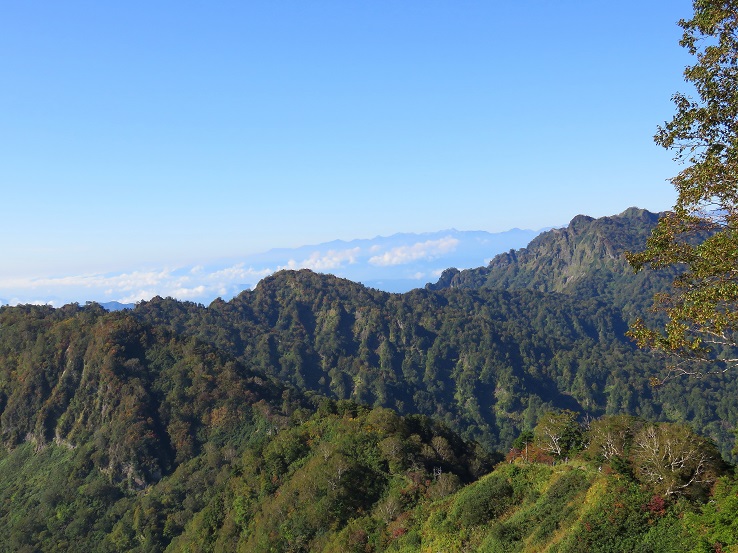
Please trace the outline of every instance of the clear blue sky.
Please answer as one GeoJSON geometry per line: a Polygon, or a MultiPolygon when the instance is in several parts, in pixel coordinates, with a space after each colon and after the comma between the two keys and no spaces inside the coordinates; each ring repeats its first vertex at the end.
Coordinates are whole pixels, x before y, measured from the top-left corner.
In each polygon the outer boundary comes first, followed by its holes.
{"type": "Polygon", "coordinates": [[[301,244],[449,228],[496,231],[566,224],[575,214],[610,215],[633,205],[659,211],[672,205],[675,195],[667,179],[678,171],[669,154],[651,142],[657,125],[672,117],[671,94],[686,89],[681,74],[690,57],[679,46],[677,20],[692,13],[687,0],[556,1],[372,1],[70,2],[4,2],[0,15],[0,276],[44,276],[127,269],[143,264],[193,263],[301,244]]]}

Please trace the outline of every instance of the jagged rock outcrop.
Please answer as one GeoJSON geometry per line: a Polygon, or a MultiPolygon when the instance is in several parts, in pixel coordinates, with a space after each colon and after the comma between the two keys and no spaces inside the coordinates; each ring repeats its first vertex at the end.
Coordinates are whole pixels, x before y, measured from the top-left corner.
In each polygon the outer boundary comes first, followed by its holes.
{"type": "Polygon", "coordinates": [[[661,215],[633,207],[618,215],[596,219],[582,215],[575,216],[567,227],[548,231],[538,236],[525,248],[497,255],[486,266],[462,271],[449,269],[443,273],[437,282],[425,286],[431,290],[450,288],[478,289],[485,288],[509,290],[522,289],[570,294],[583,299],[600,299],[623,310],[625,317],[630,320],[637,315],[642,316],[650,305],[654,292],[664,289],[673,279],[673,273],[645,271],[635,274],[623,255],[627,252],[641,250],[661,215]]]}

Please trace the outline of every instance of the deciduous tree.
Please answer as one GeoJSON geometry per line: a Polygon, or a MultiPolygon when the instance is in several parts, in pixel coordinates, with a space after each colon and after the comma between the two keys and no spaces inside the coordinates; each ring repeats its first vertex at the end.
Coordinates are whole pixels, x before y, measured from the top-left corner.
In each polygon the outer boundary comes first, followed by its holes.
{"type": "Polygon", "coordinates": [[[641,481],[652,486],[655,491],[666,496],[686,494],[691,495],[705,492],[714,481],[722,469],[722,460],[713,444],[695,433],[685,425],[663,423],[645,425],[634,437],[631,456],[636,475],[641,481]]]}
{"type": "Polygon", "coordinates": [[[684,31],[680,43],[697,60],[684,71],[685,80],[694,87],[694,96],[678,92],[672,97],[677,110],[672,120],[660,127],[655,137],[656,143],[675,152],[675,159],[687,165],[671,182],[679,193],[674,209],[660,220],[643,252],[627,255],[634,269],[676,267],[681,271],[670,292],[656,296],[656,308],[665,311],[668,321],[663,329],[651,329],[640,319],[629,331],[640,345],[674,354],[680,359],[709,361],[709,369],[689,368],[695,366],[676,363],[673,370],[694,374],[719,369],[724,370],[738,363],[738,356],[729,353],[737,345],[738,317],[738,0],[694,0],[694,17],[678,22],[684,31]]]}
{"type": "Polygon", "coordinates": [[[535,442],[538,447],[552,455],[560,457],[580,448],[582,440],[582,432],[581,427],[577,421],[578,414],[569,410],[564,410],[559,412],[548,412],[543,415],[534,429],[535,442]]]}
{"type": "Polygon", "coordinates": [[[643,424],[639,419],[626,415],[607,415],[592,422],[588,433],[589,443],[587,448],[589,453],[596,458],[600,458],[605,461],[609,461],[617,457],[624,457],[632,444],[634,434],[638,432],[643,424]]]}

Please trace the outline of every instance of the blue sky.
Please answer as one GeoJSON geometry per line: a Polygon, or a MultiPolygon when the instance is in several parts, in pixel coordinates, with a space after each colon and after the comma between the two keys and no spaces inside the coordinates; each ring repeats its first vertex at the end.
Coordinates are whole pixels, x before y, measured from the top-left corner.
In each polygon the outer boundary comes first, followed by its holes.
{"type": "Polygon", "coordinates": [[[690,57],[679,46],[678,18],[691,15],[691,3],[684,0],[597,2],[568,1],[426,1],[71,2],[7,2],[0,6],[0,264],[0,298],[3,278],[24,279],[207,261],[311,243],[451,228],[494,231],[566,224],[575,214],[610,215],[635,205],[655,211],[669,208],[676,196],[666,180],[680,169],[652,140],[657,125],[672,117],[671,94],[687,90],[681,74],[690,57]]]}

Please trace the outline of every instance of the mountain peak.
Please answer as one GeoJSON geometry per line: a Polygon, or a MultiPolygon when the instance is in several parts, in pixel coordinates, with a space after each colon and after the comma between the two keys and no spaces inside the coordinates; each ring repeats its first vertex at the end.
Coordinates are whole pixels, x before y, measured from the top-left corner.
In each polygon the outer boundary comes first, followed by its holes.
{"type": "Polygon", "coordinates": [[[573,227],[578,226],[585,225],[596,219],[589,216],[580,214],[574,217],[570,222],[569,227],[573,227]]]}
{"type": "Polygon", "coordinates": [[[607,300],[628,312],[649,307],[654,288],[664,288],[671,279],[648,272],[634,273],[622,254],[628,251],[637,251],[643,248],[660,215],[632,206],[619,215],[597,218],[581,215],[574,217],[568,226],[541,233],[527,247],[494,256],[487,266],[455,272],[445,271],[436,283],[426,285],[430,289],[457,288],[528,289],[546,292],[557,292],[607,300]],[[647,287],[642,282],[647,279],[653,280],[647,287]]]}
{"type": "Polygon", "coordinates": [[[648,210],[636,207],[629,207],[617,216],[621,218],[630,219],[636,218],[641,219],[645,218],[650,219],[658,219],[661,215],[661,213],[656,213],[648,211],[648,210]]]}

